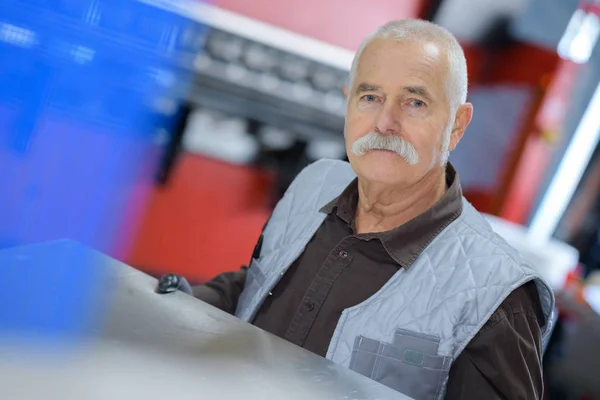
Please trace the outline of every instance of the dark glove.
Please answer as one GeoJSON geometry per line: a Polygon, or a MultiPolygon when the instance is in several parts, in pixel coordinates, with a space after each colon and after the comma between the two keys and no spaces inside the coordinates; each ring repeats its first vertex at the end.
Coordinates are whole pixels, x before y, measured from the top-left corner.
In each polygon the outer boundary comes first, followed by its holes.
{"type": "Polygon", "coordinates": [[[179,291],[183,292],[187,294],[192,295],[192,289],[190,285],[184,277],[170,273],[172,274],[167,274],[160,277],[156,288],[156,292],[160,294],[164,294],[179,291]]]}

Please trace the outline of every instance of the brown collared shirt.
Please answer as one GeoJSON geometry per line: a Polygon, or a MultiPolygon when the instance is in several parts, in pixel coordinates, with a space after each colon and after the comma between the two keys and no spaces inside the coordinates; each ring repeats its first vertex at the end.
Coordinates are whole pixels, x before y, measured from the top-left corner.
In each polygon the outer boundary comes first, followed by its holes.
{"type": "MultiPolygon", "coordinates": [[[[450,164],[446,172],[448,189],[442,198],[429,210],[394,230],[376,234],[355,234],[354,218],[358,200],[357,181],[353,181],[340,196],[322,209],[328,215],[301,255],[291,266],[259,310],[253,322],[256,326],[324,357],[343,310],[361,303],[373,295],[401,268],[409,269],[427,245],[446,227],[459,216],[462,210],[462,193],[458,177],[450,164]]],[[[446,399],[540,399],[542,394],[540,326],[545,322],[534,283],[528,283],[515,291],[505,300],[456,360],[451,368],[446,399]]],[[[233,312],[245,277],[245,270],[215,279],[203,287],[217,293],[223,309],[233,312]]]]}

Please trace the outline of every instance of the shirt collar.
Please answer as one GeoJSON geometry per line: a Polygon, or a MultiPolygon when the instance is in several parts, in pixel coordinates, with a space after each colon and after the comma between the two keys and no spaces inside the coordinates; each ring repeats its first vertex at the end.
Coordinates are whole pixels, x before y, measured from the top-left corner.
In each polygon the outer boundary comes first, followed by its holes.
{"type": "MultiPolygon", "coordinates": [[[[462,191],[458,174],[452,165],[448,163],[446,169],[446,182],[448,187],[441,199],[425,212],[404,224],[390,231],[357,235],[364,240],[379,239],[388,253],[401,266],[408,269],[437,235],[459,216],[462,211],[462,191]]],[[[345,222],[354,230],[354,221],[358,199],[358,181],[356,177],[337,198],[322,207],[321,211],[331,215],[335,210],[335,215],[345,222]]]]}

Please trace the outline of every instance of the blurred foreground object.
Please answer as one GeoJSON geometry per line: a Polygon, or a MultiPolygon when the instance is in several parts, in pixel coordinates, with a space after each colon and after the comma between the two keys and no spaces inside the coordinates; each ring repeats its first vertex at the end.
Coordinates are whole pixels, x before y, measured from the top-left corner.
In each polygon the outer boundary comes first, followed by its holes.
{"type": "Polygon", "coordinates": [[[27,277],[27,288],[48,288],[38,293],[15,284],[0,294],[0,368],[0,386],[4,398],[24,400],[43,398],[56,399],[113,399],[117,398],[174,399],[345,399],[410,399],[399,393],[257,328],[181,292],[160,295],[155,292],[157,280],[124,264],[74,242],[62,241],[0,251],[0,264],[10,277],[27,277]],[[44,329],[59,319],[72,321],[62,333],[77,332],[79,341],[55,341],[49,346],[44,329]],[[50,295],[69,292],[74,294],[60,302],[50,295]],[[58,267],[72,274],[41,273],[42,269],[52,271],[58,267]],[[102,307],[81,307],[73,312],[76,303],[93,303],[102,307]],[[103,278],[95,281],[98,270],[103,278]],[[89,290],[90,283],[100,290],[89,290]]]}
{"type": "Polygon", "coordinates": [[[0,340],[7,338],[30,338],[47,342],[57,343],[64,342],[73,343],[93,332],[97,332],[102,326],[107,304],[105,299],[110,298],[112,283],[108,274],[110,259],[77,243],[68,241],[53,242],[0,250],[0,266],[2,266],[2,290],[0,290],[0,340]]]}
{"type": "Polygon", "coordinates": [[[197,22],[164,8],[155,7],[151,1],[117,0],[50,0],[2,0],[0,4],[0,153],[0,222],[0,248],[69,237],[116,256],[126,252],[140,212],[144,209],[146,194],[152,184],[170,137],[193,74],[191,65],[202,44],[203,26],[197,22]]]}

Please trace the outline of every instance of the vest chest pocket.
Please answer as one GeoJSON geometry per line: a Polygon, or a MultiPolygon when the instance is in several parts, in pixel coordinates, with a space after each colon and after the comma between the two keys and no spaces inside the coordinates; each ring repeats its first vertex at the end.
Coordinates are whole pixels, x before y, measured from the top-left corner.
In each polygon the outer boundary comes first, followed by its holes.
{"type": "Polygon", "coordinates": [[[447,357],[437,355],[437,349],[439,341],[430,337],[402,330],[397,330],[392,343],[387,343],[360,336],[356,338],[350,362],[350,369],[370,378],[417,400],[428,400],[437,398],[448,375],[451,359],[447,357]]]}

